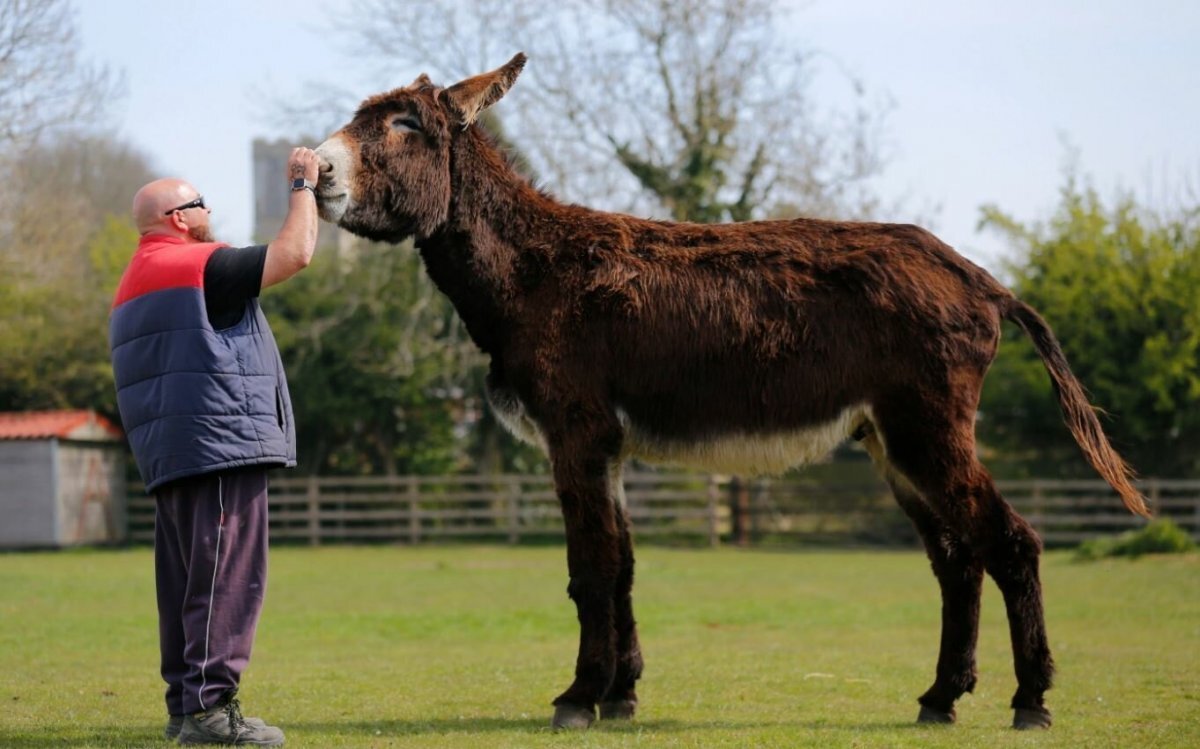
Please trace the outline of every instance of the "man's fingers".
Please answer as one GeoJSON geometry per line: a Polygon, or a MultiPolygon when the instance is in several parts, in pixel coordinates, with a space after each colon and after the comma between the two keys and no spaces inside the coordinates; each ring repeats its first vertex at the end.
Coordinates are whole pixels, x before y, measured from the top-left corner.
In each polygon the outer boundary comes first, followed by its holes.
{"type": "Polygon", "coordinates": [[[302,176],[315,182],[318,176],[320,162],[315,150],[301,146],[293,148],[288,161],[289,174],[291,178],[298,178],[302,176]]]}

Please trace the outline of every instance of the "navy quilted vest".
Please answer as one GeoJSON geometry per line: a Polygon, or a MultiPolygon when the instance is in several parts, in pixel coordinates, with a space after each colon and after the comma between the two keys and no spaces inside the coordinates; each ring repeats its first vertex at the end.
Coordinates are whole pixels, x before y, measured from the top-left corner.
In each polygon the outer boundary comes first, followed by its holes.
{"type": "Polygon", "coordinates": [[[191,243],[161,235],[144,236],[120,283],[110,318],[110,344],[120,416],[148,493],[167,481],[234,467],[260,464],[294,466],[296,462],[294,422],[285,375],[275,340],[256,299],[250,299],[240,324],[217,332],[209,323],[204,298],[204,268],[212,251],[224,245],[191,243]]]}

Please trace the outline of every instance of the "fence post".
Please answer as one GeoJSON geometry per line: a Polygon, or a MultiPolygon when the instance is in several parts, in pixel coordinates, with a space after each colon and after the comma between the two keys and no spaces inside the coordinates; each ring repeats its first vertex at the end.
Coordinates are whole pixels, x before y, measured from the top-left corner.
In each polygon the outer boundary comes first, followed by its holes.
{"type": "Polygon", "coordinates": [[[763,534],[761,529],[762,515],[768,504],[765,495],[769,490],[769,479],[759,477],[753,481],[754,490],[749,502],[750,512],[750,540],[755,543],[760,542],[763,534]]]}
{"type": "Polygon", "coordinates": [[[1200,498],[1193,497],[1194,517],[1191,536],[1193,540],[1200,541],[1200,498]]]}
{"type": "Polygon", "coordinates": [[[320,544],[320,505],[319,501],[320,487],[318,477],[314,475],[310,475],[307,488],[307,516],[310,545],[316,546],[320,544]]]}
{"type": "Polygon", "coordinates": [[[406,491],[409,514],[409,540],[410,544],[415,545],[419,543],[420,539],[420,523],[419,494],[416,476],[408,476],[406,479],[406,491]]]}
{"type": "Polygon", "coordinates": [[[732,516],[733,534],[736,545],[744,547],[749,544],[749,488],[748,483],[740,477],[734,476],[730,482],[730,500],[732,516]]]}
{"type": "Polygon", "coordinates": [[[1031,505],[1032,524],[1037,534],[1042,535],[1045,524],[1043,514],[1044,512],[1044,501],[1041,483],[1038,479],[1033,479],[1031,490],[1031,505]]]}
{"type": "Polygon", "coordinates": [[[1156,517],[1159,515],[1159,509],[1161,497],[1161,488],[1156,477],[1149,478],[1149,508],[1152,515],[1156,517]]]}
{"type": "Polygon", "coordinates": [[[716,475],[710,474],[708,478],[707,493],[707,517],[708,525],[709,545],[714,548],[719,546],[720,542],[718,523],[719,487],[716,475]]]}
{"type": "Polygon", "coordinates": [[[506,494],[507,521],[508,525],[508,540],[511,546],[519,543],[519,502],[521,493],[519,480],[515,477],[510,477],[506,494]]]}

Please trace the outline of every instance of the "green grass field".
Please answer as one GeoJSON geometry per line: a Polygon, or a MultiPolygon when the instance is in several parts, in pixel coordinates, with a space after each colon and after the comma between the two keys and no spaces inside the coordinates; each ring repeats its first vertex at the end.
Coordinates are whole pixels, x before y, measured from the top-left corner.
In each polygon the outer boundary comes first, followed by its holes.
{"type": "MultiPolygon", "coordinates": [[[[1200,746],[1200,555],[1075,563],[1064,553],[1047,554],[1043,566],[1049,631],[1060,673],[1047,701],[1057,722],[1049,733],[1015,733],[1007,703],[1015,687],[1001,598],[990,583],[984,601],[977,691],[960,701],[957,726],[917,727],[915,698],[929,685],[935,665],[940,601],[925,558],[916,552],[819,552],[640,549],[635,599],[646,663],[639,717],[629,724],[599,724],[583,734],[549,730],[550,700],[570,682],[577,640],[573,605],[566,596],[565,554],[561,548],[461,547],[280,548],[273,551],[270,586],[253,659],[241,692],[246,711],[280,725],[292,747],[506,747],[1013,746],[1100,747],[1200,746]]],[[[158,677],[151,551],[135,550],[0,555],[0,747],[162,746],[162,684],[158,677]]]]}

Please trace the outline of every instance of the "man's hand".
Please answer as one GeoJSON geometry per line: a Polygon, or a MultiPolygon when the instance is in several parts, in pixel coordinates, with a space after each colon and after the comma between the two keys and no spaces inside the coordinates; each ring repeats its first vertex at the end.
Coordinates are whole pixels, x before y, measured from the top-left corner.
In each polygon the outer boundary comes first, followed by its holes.
{"type": "Polygon", "coordinates": [[[292,150],[288,160],[288,172],[287,179],[289,183],[295,179],[302,178],[315,184],[318,180],[319,174],[319,160],[314,150],[304,147],[297,147],[292,150]]]}

